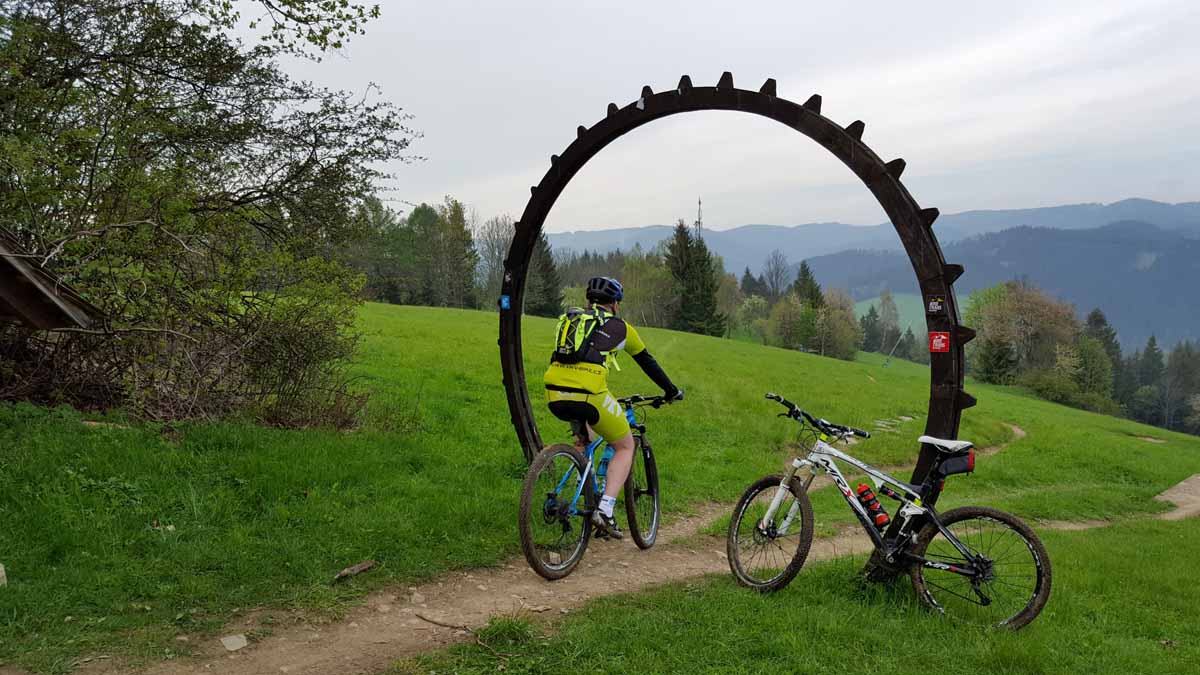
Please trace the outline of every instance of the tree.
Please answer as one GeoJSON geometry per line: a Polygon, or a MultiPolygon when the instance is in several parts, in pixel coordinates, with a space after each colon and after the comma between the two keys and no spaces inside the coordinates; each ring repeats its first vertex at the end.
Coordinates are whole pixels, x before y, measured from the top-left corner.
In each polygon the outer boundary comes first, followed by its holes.
{"type": "Polygon", "coordinates": [[[1084,323],[1083,334],[1099,342],[1115,367],[1119,367],[1122,354],[1116,331],[1110,326],[1105,315],[1101,309],[1095,308],[1087,316],[1084,323]]]}
{"type": "Polygon", "coordinates": [[[769,343],[775,346],[791,349],[800,349],[803,345],[804,331],[802,311],[803,307],[793,295],[788,294],[779,299],[772,308],[770,314],[767,325],[767,334],[769,343]]]}
{"type": "Polygon", "coordinates": [[[474,229],[473,234],[475,248],[479,256],[479,264],[477,270],[477,284],[480,290],[479,294],[486,302],[493,303],[499,298],[504,274],[504,261],[507,256],[515,231],[515,223],[511,216],[502,215],[490,218],[474,229]]]}
{"type": "MultiPolygon", "coordinates": [[[[910,327],[905,330],[895,353],[896,357],[918,362],[920,358],[920,346],[917,342],[915,336],[910,327]]],[[[864,344],[864,351],[868,351],[865,346],[864,344]]]]}
{"type": "Polygon", "coordinates": [[[1165,428],[1181,429],[1183,424],[1180,412],[1186,408],[1188,397],[1200,391],[1200,352],[1191,341],[1185,341],[1176,345],[1168,357],[1161,386],[1162,423],[1165,428]]]}
{"type": "MultiPolygon", "coordinates": [[[[886,335],[890,331],[894,331],[897,339],[900,335],[900,319],[899,312],[892,295],[890,291],[885,289],[880,295],[879,300],[879,313],[882,332],[886,335]]],[[[892,343],[885,340],[883,344],[885,348],[890,350],[892,343]]]]}
{"type": "Polygon", "coordinates": [[[764,266],[763,279],[766,285],[768,300],[774,302],[780,298],[790,282],[791,277],[786,256],[780,250],[775,249],[768,256],[764,266]]]}
{"type": "Polygon", "coordinates": [[[1191,396],[1188,400],[1188,405],[1184,428],[1190,433],[1196,434],[1200,434],[1200,393],[1191,396]]]}
{"type": "Polygon", "coordinates": [[[843,360],[854,360],[862,340],[862,332],[859,324],[854,315],[854,303],[850,296],[843,291],[836,289],[825,290],[822,305],[819,309],[818,335],[819,353],[843,360]]]}
{"type": "Polygon", "coordinates": [[[732,274],[721,274],[717,293],[717,310],[720,315],[726,318],[726,336],[732,330],[738,311],[742,304],[744,297],[739,287],[737,277],[732,274]]]}
{"type": "Polygon", "coordinates": [[[376,197],[367,197],[357,209],[355,219],[361,232],[346,243],[339,257],[349,267],[362,273],[366,277],[362,295],[365,299],[396,304],[411,303],[416,280],[416,248],[409,229],[400,220],[397,214],[376,197]]]}
{"type": "Polygon", "coordinates": [[[1082,392],[1095,394],[1105,398],[1111,398],[1113,386],[1113,375],[1112,362],[1102,343],[1097,339],[1085,334],[1079,337],[1075,346],[1075,351],[1078,363],[1075,373],[1075,380],[1082,392]]]}
{"type": "Polygon", "coordinates": [[[1136,390],[1127,406],[1128,411],[1132,418],[1138,421],[1149,424],[1157,424],[1160,419],[1161,407],[1160,403],[1161,395],[1158,388],[1150,385],[1142,385],[1136,390]]]}
{"type": "Polygon", "coordinates": [[[622,303],[621,313],[641,325],[657,327],[669,327],[678,308],[674,277],[658,255],[642,251],[638,246],[624,258],[620,279],[625,288],[625,299],[622,303]]]}
{"type": "Polygon", "coordinates": [[[765,297],[769,294],[766,283],[761,276],[756,277],[751,272],[748,266],[747,266],[741,279],[741,291],[744,297],[748,297],[754,295],[765,297]]]}
{"type": "Polygon", "coordinates": [[[78,332],[48,339],[25,331],[6,332],[0,354],[24,354],[10,372],[8,358],[0,358],[0,368],[30,386],[20,396],[46,396],[83,405],[123,404],[135,412],[158,418],[213,417],[236,411],[283,424],[321,424],[337,411],[352,409],[341,364],[353,349],[354,308],[362,277],[341,262],[348,242],[362,234],[362,208],[384,176],[379,167],[408,160],[406,150],[413,137],[400,110],[370,90],[358,93],[320,88],[284,75],[276,58],[296,52],[317,56],[359,31],[376,11],[355,3],[289,0],[283,13],[275,1],[255,2],[269,19],[255,29],[263,39],[247,46],[239,13],[249,4],[209,0],[90,0],[86,2],[28,0],[4,3],[0,27],[0,223],[12,230],[30,255],[68,281],[107,316],[103,337],[78,332]],[[73,355],[47,371],[28,369],[56,351],[73,355]]]}
{"type": "Polygon", "coordinates": [[[767,344],[768,330],[768,319],[771,309],[764,297],[756,295],[752,295],[744,299],[742,304],[737,313],[737,323],[757,337],[763,344],[767,344]]]}
{"type": "Polygon", "coordinates": [[[676,282],[678,306],[672,325],[675,329],[716,336],[723,335],[725,331],[725,318],[717,309],[717,292],[722,271],[717,269],[712,255],[699,232],[694,235],[682,219],[678,222],[668,245],[665,260],[676,282]]]}
{"type": "Polygon", "coordinates": [[[1137,367],[1137,380],[1139,385],[1157,387],[1161,384],[1162,378],[1165,368],[1163,354],[1157,343],[1156,337],[1152,334],[1148,339],[1146,346],[1142,351],[1137,367]]]}
{"type": "Polygon", "coordinates": [[[972,368],[980,368],[980,350],[989,349],[988,360],[1003,354],[1003,361],[1013,360],[1013,372],[1018,374],[1054,368],[1058,345],[1073,345],[1080,329],[1073,307],[1050,297],[1035,287],[1023,282],[1007,282],[999,286],[973,293],[966,315],[968,324],[977,329],[978,338],[968,345],[968,355],[972,368]]]}
{"type": "Polygon", "coordinates": [[[1000,339],[994,339],[985,336],[979,340],[980,344],[974,350],[970,363],[973,375],[981,381],[996,384],[1011,384],[1017,379],[1019,363],[1014,350],[1010,344],[1000,339]]]}
{"type": "MultiPolygon", "coordinates": [[[[863,341],[862,350],[868,352],[880,352],[882,343],[882,334],[879,315],[873,303],[869,308],[866,314],[860,319],[860,325],[863,336],[863,341]]],[[[903,358],[910,358],[907,355],[903,358]]]]}
{"type": "Polygon", "coordinates": [[[800,302],[819,309],[824,303],[822,291],[806,261],[802,261],[799,267],[798,275],[792,285],[792,292],[796,295],[800,302]]]}
{"type": "Polygon", "coordinates": [[[558,317],[563,313],[563,298],[562,287],[548,240],[546,235],[543,231],[537,239],[532,255],[525,289],[525,311],[533,316],[558,317]]]}

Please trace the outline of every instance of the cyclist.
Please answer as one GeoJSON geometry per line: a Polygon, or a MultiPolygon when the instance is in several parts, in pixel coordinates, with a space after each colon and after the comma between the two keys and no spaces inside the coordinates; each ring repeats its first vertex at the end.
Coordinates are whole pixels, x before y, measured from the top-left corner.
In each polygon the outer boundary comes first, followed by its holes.
{"type": "Polygon", "coordinates": [[[598,434],[614,448],[614,455],[609,463],[605,493],[596,512],[592,514],[592,523],[601,533],[620,540],[623,536],[613,516],[614,505],[632,465],[634,444],[629,424],[615,396],[608,391],[607,376],[610,364],[618,369],[614,352],[621,350],[627,352],[655,384],[662,388],[667,401],[683,399],[683,392],[676,387],[651,355],[634,327],[616,315],[623,296],[622,286],[615,278],[595,277],[588,281],[586,293],[588,308],[572,308],[560,318],[557,346],[544,377],[548,406],[551,413],[561,420],[586,422],[591,438],[598,434]]]}

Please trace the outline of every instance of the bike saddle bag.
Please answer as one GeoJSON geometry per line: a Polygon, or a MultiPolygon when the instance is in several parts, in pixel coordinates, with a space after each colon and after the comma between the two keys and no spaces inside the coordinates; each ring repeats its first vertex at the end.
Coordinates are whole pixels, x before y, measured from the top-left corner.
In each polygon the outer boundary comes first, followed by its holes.
{"type": "Polygon", "coordinates": [[[973,448],[961,453],[949,456],[941,462],[938,468],[938,472],[943,476],[948,476],[969,473],[973,472],[975,460],[973,448]]]}

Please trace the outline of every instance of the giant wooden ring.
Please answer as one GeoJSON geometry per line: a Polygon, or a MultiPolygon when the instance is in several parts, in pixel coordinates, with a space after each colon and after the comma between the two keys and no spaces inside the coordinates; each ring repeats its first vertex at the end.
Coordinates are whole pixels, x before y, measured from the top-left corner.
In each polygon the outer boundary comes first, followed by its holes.
{"type": "MultiPolygon", "coordinates": [[[[532,193],[516,229],[507,258],[499,307],[499,344],[503,377],[512,421],[527,462],[543,447],[533,414],[522,361],[521,322],[527,267],[547,214],[571,179],[593,156],[617,138],[653,120],[680,113],[709,110],[727,110],[755,114],[775,120],[807,136],[837,157],[860,178],[890,218],[909,256],[925,301],[931,342],[937,340],[942,351],[931,351],[930,392],[925,433],[936,437],[956,439],[962,411],[976,401],[962,389],[964,374],[964,344],[974,336],[974,331],[959,324],[959,313],[951,284],[964,273],[961,265],[947,264],[932,228],[938,209],[922,209],[899,180],[906,164],[901,158],[885,162],[862,141],[865,123],[856,120],[844,128],[820,114],[821,97],[815,94],[802,105],[777,97],[775,79],[768,79],[758,92],[734,88],[732,74],[725,72],[715,87],[693,87],[689,76],[683,76],[676,88],[656,93],[644,86],[638,99],[622,107],[610,103],[605,117],[590,127],[578,126],[576,139],[559,155],[551,156],[551,166],[532,193]]],[[[918,485],[924,480],[935,452],[930,446],[922,446],[911,481],[918,485]]],[[[765,392],[771,383],[763,383],[765,392]]]]}

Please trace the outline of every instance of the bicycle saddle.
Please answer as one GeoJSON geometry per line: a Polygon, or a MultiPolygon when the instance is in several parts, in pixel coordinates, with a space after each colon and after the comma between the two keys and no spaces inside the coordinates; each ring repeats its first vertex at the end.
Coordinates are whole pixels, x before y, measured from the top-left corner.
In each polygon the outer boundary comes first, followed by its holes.
{"type": "Polygon", "coordinates": [[[962,440],[947,440],[924,435],[918,438],[919,443],[933,445],[941,451],[951,454],[961,452],[973,447],[973,442],[962,440]]]}

